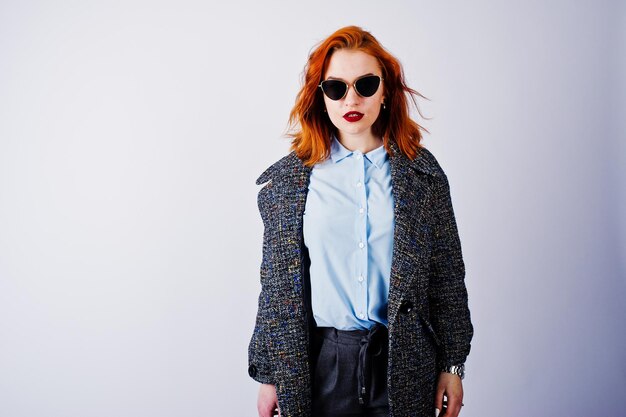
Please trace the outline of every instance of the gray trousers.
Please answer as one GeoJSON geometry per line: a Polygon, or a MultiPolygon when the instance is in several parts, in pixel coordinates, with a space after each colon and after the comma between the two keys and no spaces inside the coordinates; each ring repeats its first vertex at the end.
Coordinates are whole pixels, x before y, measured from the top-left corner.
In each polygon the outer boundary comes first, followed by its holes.
{"type": "Polygon", "coordinates": [[[377,324],[371,330],[358,330],[344,331],[328,327],[317,327],[313,333],[313,392],[312,396],[313,416],[318,417],[370,417],[389,416],[387,382],[388,332],[384,325],[377,324]]]}

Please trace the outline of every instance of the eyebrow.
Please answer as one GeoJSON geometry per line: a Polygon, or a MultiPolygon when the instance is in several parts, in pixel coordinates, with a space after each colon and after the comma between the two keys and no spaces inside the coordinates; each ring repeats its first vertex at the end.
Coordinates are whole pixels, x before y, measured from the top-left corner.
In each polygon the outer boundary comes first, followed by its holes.
{"type": "MultiPolygon", "coordinates": [[[[345,79],[339,77],[329,76],[325,79],[330,80],[330,79],[334,80],[338,80],[346,82],[345,79]]],[[[370,72],[356,77],[355,80],[359,79],[363,77],[373,75],[377,75],[375,74],[370,72]]]]}

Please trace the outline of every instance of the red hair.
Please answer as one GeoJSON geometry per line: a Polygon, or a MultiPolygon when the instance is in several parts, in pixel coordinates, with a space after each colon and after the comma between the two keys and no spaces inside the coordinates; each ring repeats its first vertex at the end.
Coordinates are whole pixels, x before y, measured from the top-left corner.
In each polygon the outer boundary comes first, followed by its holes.
{"type": "Polygon", "coordinates": [[[291,149],[308,167],[327,158],[330,154],[331,135],[337,131],[324,110],[323,92],[318,87],[328,67],[332,54],[339,49],[349,49],[362,51],[378,59],[383,74],[386,110],[382,110],[371,130],[374,134],[383,138],[385,149],[392,154],[389,144],[390,139],[395,141],[401,152],[411,159],[416,157],[421,146],[422,130],[428,131],[409,117],[409,98],[417,109],[416,96],[426,98],[406,85],[403,70],[399,61],[393,56],[368,32],[356,26],[348,26],[338,30],[323,41],[311,52],[303,73],[303,85],[297,96],[296,101],[289,118],[290,135],[292,138],[291,149]]]}

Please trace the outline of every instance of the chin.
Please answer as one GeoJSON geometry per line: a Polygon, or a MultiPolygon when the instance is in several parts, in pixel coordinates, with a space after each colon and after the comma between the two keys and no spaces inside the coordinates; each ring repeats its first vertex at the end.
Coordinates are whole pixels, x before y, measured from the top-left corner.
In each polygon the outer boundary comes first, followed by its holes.
{"type": "Polygon", "coordinates": [[[364,132],[364,130],[358,129],[339,129],[339,133],[342,134],[352,135],[356,135],[360,134],[364,132]]]}
{"type": "Polygon", "coordinates": [[[356,134],[360,134],[364,133],[368,131],[368,127],[362,126],[348,125],[350,126],[344,126],[344,128],[339,130],[345,131],[343,132],[354,135],[356,134]]]}

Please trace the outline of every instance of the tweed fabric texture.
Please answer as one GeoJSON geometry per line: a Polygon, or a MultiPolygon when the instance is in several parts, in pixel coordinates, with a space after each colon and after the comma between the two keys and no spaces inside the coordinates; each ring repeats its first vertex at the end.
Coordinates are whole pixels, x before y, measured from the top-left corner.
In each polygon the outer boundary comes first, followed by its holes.
{"type": "MultiPolygon", "coordinates": [[[[439,368],[464,362],[469,353],[473,330],[467,300],[464,263],[446,175],[431,152],[422,147],[414,160],[408,159],[392,140],[390,158],[395,221],[393,250],[388,303],[389,337],[388,378],[390,417],[431,417],[434,410],[434,394],[439,368]]],[[[308,273],[306,248],[303,243],[302,220],[311,170],[292,151],[265,170],[257,180],[257,184],[265,184],[258,193],[258,206],[264,224],[263,253],[260,271],[261,289],[255,326],[248,350],[249,373],[257,382],[275,384],[281,413],[285,417],[311,417],[311,371],[309,363],[311,324],[309,306],[306,302],[308,273]]]]}

